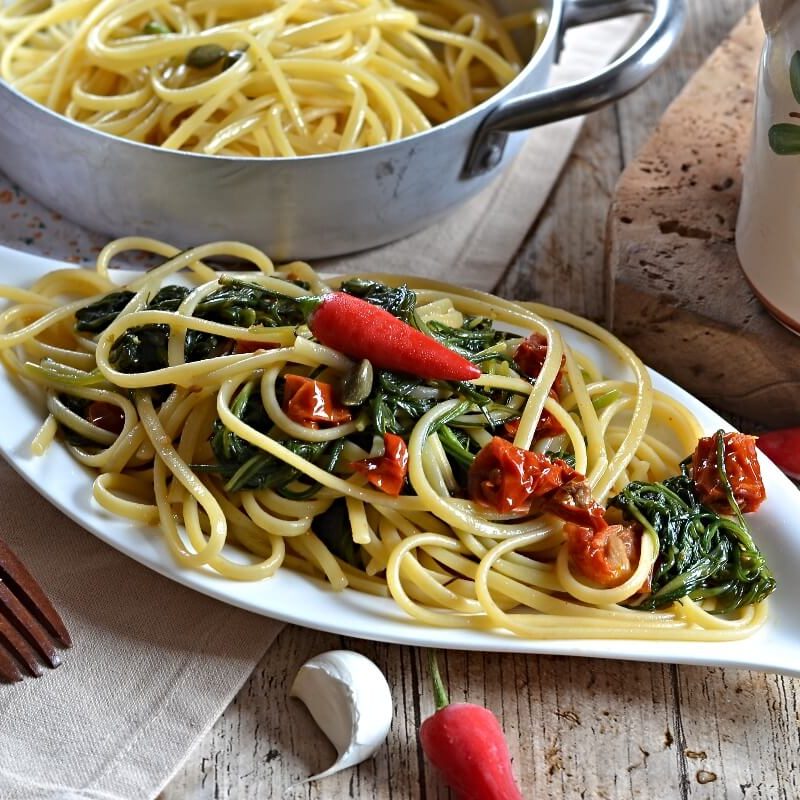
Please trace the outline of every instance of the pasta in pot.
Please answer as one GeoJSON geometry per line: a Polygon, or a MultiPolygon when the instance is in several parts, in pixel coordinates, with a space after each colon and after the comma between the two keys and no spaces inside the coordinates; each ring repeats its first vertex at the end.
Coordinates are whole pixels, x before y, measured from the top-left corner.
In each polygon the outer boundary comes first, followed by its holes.
{"type": "Polygon", "coordinates": [[[546,15],[538,10],[501,19],[488,0],[245,0],[231,3],[220,0],[69,0],[59,3],[18,0],[0,9],[0,77],[31,98],[72,119],[113,135],[162,147],[215,155],[270,157],[300,156],[364,148],[415,134],[454,117],[483,102],[518,75],[522,62],[510,34],[515,28],[528,27],[527,38],[538,44],[546,27],[546,15]]]}
{"type": "MultiPolygon", "coordinates": [[[[100,254],[96,271],[65,269],[50,273],[28,290],[0,288],[12,305],[0,317],[0,357],[6,369],[35,386],[46,399],[49,415],[33,443],[41,454],[60,430],[73,456],[96,473],[93,496],[100,505],[137,523],[159,525],[176,559],[187,568],[210,569],[232,579],[259,580],[287,567],[325,580],[332,586],[391,596],[412,617],[432,625],[504,629],[522,637],[724,639],[746,636],[763,622],[772,581],[755,549],[737,557],[754,582],[720,615],[727,584],[705,593],[674,593],[676,580],[665,581],[666,605],[645,611],[635,608],[659,558],[659,537],[644,519],[633,548],[623,525],[607,525],[605,505],[613,495],[676,475],[703,433],[688,409],[653,388],[646,368],[628,348],[597,325],[556,309],[502,299],[428,280],[393,276],[361,276],[325,281],[306,264],[297,261],[277,269],[262,252],[238,242],[215,242],[183,252],[155,240],[129,238],[110,243],[100,254]],[[381,315],[401,318],[457,351],[479,377],[465,381],[415,377],[412,359],[406,372],[386,369],[381,315]],[[313,311],[331,297],[331,286],[375,309],[373,358],[360,364],[322,342],[331,331],[316,330],[313,311]],[[165,261],[120,289],[112,283],[111,261],[128,249],[149,251],[165,261]],[[603,376],[602,365],[567,344],[558,330],[565,323],[617,358],[623,378],[603,376]],[[241,273],[217,272],[207,262],[222,257],[248,261],[256,270],[241,273]],[[599,555],[604,568],[624,560],[626,567],[604,582],[594,532],[609,546],[599,555]],[[578,552],[584,535],[594,549],[578,552]]],[[[717,486],[712,462],[708,479],[723,504],[725,487],[717,486]]],[[[733,525],[710,521],[709,536],[733,525]]],[[[753,486],[739,482],[735,491],[744,498],[753,486]]],[[[667,493],[679,502],[680,486],[667,493]]]]}

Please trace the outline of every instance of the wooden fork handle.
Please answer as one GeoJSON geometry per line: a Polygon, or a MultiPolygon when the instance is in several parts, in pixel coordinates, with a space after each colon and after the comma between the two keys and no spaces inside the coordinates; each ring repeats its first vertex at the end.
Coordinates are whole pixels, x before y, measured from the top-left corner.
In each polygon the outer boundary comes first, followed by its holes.
{"type": "Polygon", "coordinates": [[[31,614],[50,632],[59,643],[65,647],[70,647],[72,643],[71,638],[60,616],[38,583],[25,566],[7,545],[0,538],[0,577],[20,600],[31,614]]]}

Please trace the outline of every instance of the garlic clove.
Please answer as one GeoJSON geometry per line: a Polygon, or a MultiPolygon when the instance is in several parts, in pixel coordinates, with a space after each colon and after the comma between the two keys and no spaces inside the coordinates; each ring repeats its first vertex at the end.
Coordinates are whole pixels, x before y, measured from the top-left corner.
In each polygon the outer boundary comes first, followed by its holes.
{"type": "Polygon", "coordinates": [[[290,689],[290,696],[300,699],[306,706],[317,724],[336,749],[338,757],[332,766],[320,773],[307,778],[303,783],[325,777],[358,764],[372,756],[385,740],[390,729],[393,713],[391,691],[384,675],[371,660],[354,651],[338,650],[323,653],[312,658],[299,669],[290,689]]]}

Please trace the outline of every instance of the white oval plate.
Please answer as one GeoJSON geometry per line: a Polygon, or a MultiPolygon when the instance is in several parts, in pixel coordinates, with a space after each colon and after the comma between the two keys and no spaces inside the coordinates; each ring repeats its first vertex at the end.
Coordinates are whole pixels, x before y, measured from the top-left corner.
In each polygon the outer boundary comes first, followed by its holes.
{"type": "MultiPolygon", "coordinates": [[[[659,662],[742,667],[800,676],[800,555],[800,491],[763,455],[761,468],[769,497],[758,512],[748,517],[753,536],[765,554],[779,584],[770,601],[770,621],[753,636],[743,641],[718,643],[596,640],[527,640],[502,632],[481,632],[423,626],[406,616],[392,601],[349,590],[334,593],[324,583],[284,569],[270,580],[252,583],[237,582],[206,572],[188,570],[176,564],[157,529],[137,525],[107,513],[92,500],[92,475],[74,461],[58,442],[42,457],[31,456],[30,443],[43,418],[41,409],[1,372],[0,377],[0,403],[4,421],[0,429],[0,450],[8,461],[43,497],[101,540],[166,577],[222,601],[265,616],[342,635],[401,644],[468,650],[569,655],[659,662]]],[[[41,275],[63,264],[0,247],[0,283],[26,286],[41,275]]],[[[731,426],[696,399],[660,375],[653,373],[654,385],[692,410],[708,433],[731,426]]],[[[622,366],[615,357],[574,330],[564,330],[568,341],[599,361],[606,374],[621,375],[622,366]]]]}

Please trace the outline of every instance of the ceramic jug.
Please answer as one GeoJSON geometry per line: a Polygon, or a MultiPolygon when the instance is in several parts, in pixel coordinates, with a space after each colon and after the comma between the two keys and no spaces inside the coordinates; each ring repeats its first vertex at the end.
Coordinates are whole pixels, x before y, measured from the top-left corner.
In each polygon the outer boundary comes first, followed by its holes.
{"type": "Polygon", "coordinates": [[[755,293],[773,316],[796,333],[800,333],[800,0],[759,0],[766,36],[759,68],[751,146],[744,165],[743,190],[736,231],[736,246],[742,268],[755,293]]]}

